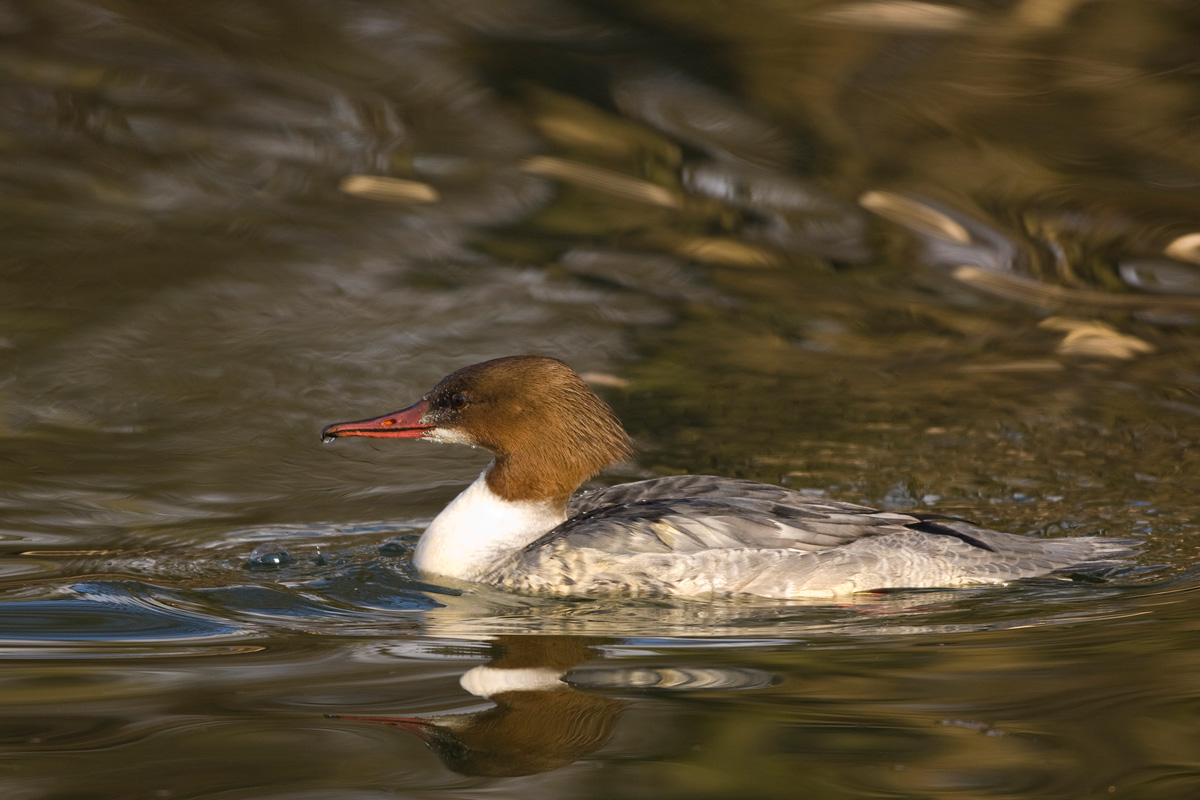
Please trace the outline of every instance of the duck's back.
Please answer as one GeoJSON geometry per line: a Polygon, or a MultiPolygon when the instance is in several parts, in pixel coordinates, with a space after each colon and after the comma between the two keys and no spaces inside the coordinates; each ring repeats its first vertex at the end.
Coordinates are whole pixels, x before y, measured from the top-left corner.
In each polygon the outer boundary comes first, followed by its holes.
{"type": "Polygon", "coordinates": [[[960,519],[931,515],[889,512],[818,497],[767,484],[707,476],[676,476],[632,483],[582,494],[571,501],[568,520],[499,564],[483,580],[513,591],[570,595],[751,595],[774,598],[829,596],[879,589],[945,587],[1001,582],[1069,569],[1090,569],[1113,564],[1129,553],[1128,541],[1087,537],[1043,539],[991,531],[960,519]]]}

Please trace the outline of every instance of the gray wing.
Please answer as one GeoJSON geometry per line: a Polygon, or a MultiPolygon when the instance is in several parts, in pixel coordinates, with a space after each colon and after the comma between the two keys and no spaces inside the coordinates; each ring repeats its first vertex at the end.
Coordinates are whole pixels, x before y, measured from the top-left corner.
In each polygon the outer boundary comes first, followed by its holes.
{"type": "MultiPolygon", "coordinates": [[[[843,546],[864,537],[904,531],[923,519],[913,515],[879,511],[864,506],[815,497],[778,486],[706,476],[678,476],[637,482],[587,493],[572,499],[568,507],[569,520],[527,547],[536,548],[564,538],[572,546],[631,553],[684,553],[715,549],[788,550],[817,552],[843,546]]],[[[949,528],[947,534],[962,537],[949,528]]]]}
{"type": "Polygon", "coordinates": [[[602,489],[573,498],[567,512],[574,516],[525,548],[527,553],[560,540],[570,546],[615,552],[687,554],[708,550],[773,550],[820,554],[859,543],[871,550],[885,551],[891,543],[919,550],[933,549],[963,573],[1003,580],[1069,568],[1090,569],[1118,565],[1137,548],[1136,540],[1087,537],[1045,539],[989,530],[962,519],[936,514],[887,512],[856,504],[820,498],[773,485],[707,476],[673,476],[602,489]],[[878,548],[865,540],[878,540],[878,548]]]}
{"type": "Polygon", "coordinates": [[[865,511],[873,511],[870,507],[835,501],[825,501],[812,495],[774,485],[753,481],[702,475],[679,475],[646,480],[589,491],[575,496],[569,502],[568,514],[582,513],[613,505],[624,505],[642,501],[685,498],[722,500],[737,497],[770,500],[799,505],[827,502],[840,507],[865,511]]]}

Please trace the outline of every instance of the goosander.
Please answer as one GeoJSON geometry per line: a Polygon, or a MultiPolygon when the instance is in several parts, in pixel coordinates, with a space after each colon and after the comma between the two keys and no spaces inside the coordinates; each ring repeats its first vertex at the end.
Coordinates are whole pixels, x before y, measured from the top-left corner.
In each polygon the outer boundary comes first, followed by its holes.
{"type": "Polygon", "coordinates": [[[573,495],[583,482],[605,468],[632,457],[632,442],[609,406],[563,361],[539,356],[511,356],[464,367],[448,375],[414,405],[375,418],[329,425],[322,432],[323,442],[342,437],[417,438],[482,447],[495,456],[478,478],[439,513],[419,539],[413,562],[422,573],[490,585],[522,594],[710,597],[744,595],[772,598],[832,597],[863,591],[998,583],[1060,571],[1112,566],[1130,553],[1127,541],[1094,537],[1042,539],[988,530],[961,519],[934,514],[888,512],[746,480],[696,475],[661,477],[573,495]]]}

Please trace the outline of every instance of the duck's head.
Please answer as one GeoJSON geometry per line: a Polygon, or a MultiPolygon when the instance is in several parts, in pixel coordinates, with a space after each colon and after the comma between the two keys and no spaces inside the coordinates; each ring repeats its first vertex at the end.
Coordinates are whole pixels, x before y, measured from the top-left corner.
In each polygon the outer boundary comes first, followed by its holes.
{"type": "Polygon", "coordinates": [[[509,500],[565,498],[587,479],[604,468],[632,456],[631,441],[610,408],[568,365],[555,359],[528,355],[501,358],[465,367],[448,375],[421,399],[409,407],[374,418],[328,425],[321,433],[325,442],[348,436],[379,438],[419,438],[471,445],[489,450],[496,456],[487,476],[491,489],[509,500]]]}

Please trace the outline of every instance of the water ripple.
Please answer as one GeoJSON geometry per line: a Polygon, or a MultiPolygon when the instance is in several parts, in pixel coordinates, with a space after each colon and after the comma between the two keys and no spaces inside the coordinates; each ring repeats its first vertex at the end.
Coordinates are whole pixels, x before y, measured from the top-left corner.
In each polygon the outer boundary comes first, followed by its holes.
{"type": "Polygon", "coordinates": [[[17,600],[0,603],[0,652],[23,654],[20,646],[60,644],[127,645],[173,644],[191,642],[225,641],[246,635],[248,630],[219,617],[173,608],[159,598],[140,595],[121,583],[92,582],[74,586],[74,596],[40,600],[17,600]]]}

